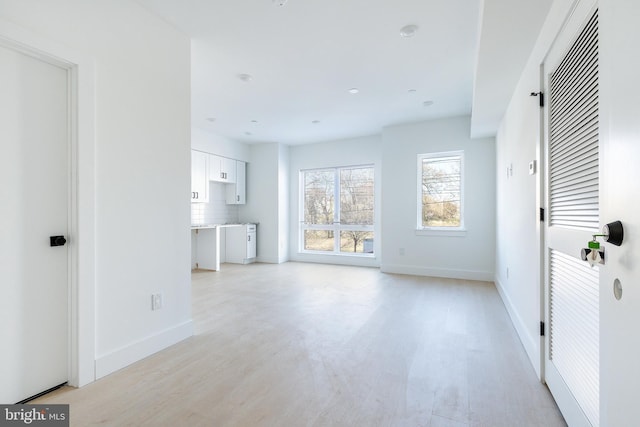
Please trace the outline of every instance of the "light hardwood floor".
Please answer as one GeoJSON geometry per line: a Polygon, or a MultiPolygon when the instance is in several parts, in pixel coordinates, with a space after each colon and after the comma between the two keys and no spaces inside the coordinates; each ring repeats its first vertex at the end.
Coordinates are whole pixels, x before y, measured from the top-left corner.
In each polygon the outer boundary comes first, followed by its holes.
{"type": "Polygon", "coordinates": [[[296,263],[281,264],[223,265],[221,272],[194,272],[192,277],[195,336],[78,390],[67,387],[41,398],[35,403],[70,403],[71,425],[240,426],[562,426],[566,425],[546,387],[539,383],[519,341],[493,283],[382,274],[378,269],[296,263]]]}

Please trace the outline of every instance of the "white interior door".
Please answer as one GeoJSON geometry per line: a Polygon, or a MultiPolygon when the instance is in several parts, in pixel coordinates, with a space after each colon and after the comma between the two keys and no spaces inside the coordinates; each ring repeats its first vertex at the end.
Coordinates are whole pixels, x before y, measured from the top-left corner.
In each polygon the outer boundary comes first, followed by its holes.
{"type": "Polygon", "coordinates": [[[581,1],[572,14],[544,63],[546,103],[546,181],[547,211],[545,240],[546,312],[548,329],[545,352],[545,379],[569,426],[599,426],[599,271],[580,259],[580,251],[599,229],[599,129],[598,106],[598,16],[593,1],[581,1]]]}
{"type": "Polygon", "coordinates": [[[68,378],[69,349],[68,272],[68,245],[51,247],[50,236],[67,236],[69,196],[69,94],[68,71],[41,60],[0,45],[0,160],[0,341],[2,345],[0,356],[0,403],[15,403],[65,382],[68,378]]]}

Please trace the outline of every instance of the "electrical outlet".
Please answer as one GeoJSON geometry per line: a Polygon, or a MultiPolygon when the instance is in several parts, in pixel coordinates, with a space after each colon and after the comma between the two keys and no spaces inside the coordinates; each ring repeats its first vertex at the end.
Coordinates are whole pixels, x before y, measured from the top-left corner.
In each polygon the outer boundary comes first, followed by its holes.
{"type": "Polygon", "coordinates": [[[160,293],[156,294],[152,294],[151,299],[151,308],[153,311],[161,309],[163,301],[162,300],[162,295],[163,294],[160,293]]]}

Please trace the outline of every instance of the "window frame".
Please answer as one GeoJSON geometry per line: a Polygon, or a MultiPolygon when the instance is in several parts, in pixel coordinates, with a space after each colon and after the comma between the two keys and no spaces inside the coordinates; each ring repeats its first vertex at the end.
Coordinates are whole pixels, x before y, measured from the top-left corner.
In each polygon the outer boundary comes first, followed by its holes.
{"type": "Polygon", "coordinates": [[[327,255],[353,257],[376,258],[375,247],[373,252],[342,252],[340,246],[341,231],[361,231],[374,233],[375,240],[375,223],[377,215],[375,199],[375,164],[362,164],[360,165],[340,166],[313,168],[303,169],[299,170],[299,232],[298,253],[304,254],[327,255]],[[373,212],[373,219],[372,224],[368,225],[358,224],[344,224],[340,223],[340,212],[341,208],[340,195],[340,171],[349,169],[371,169],[373,174],[373,185],[374,189],[373,194],[374,199],[372,204],[373,212]],[[329,224],[313,224],[305,222],[305,173],[315,171],[333,171],[334,177],[333,196],[334,194],[334,215],[333,222],[329,224]],[[316,231],[333,231],[334,235],[334,246],[332,251],[313,250],[305,249],[305,230],[316,231]]]}
{"type": "Polygon", "coordinates": [[[423,153],[417,155],[417,186],[416,235],[432,235],[457,237],[466,235],[464,208],[465,203],[464,184],[465,178],[464,167],[465,163],[464,158],[464,150],[456,150],[443,152],[423,153]],[[457,226],[422,226],[422,220],[423,206],[422,202],[423,196],[423,190],[422,186],[423,176],[423,172],[422,168],[424,160],[437,159],[456,158],[457,156],[460,161],[460,224],[457,226]]]}

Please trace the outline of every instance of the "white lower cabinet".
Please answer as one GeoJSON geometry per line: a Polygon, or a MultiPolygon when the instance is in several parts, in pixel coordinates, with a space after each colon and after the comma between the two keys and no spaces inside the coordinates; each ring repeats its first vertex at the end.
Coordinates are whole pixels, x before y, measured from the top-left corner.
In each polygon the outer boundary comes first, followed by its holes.
{"type": "Polygon", "coordinates": [[[226,240],[225,244],[226,248],[226,262],[233,263],[245,264],[254,262],[257,254],[256,249],[257,228],[255,224],[245,224],[235,227],[230,227],[226,229],[226,240]]]}
{"type": "Polygon", "coordinates": [[[214,270],[220,270],[220,251],[219,238],[220,230],[217,228],[207,228],[195,230],[195,236],[191,237],[196,239],[196,248],[195,267],[199,269],[214,270]]]}

